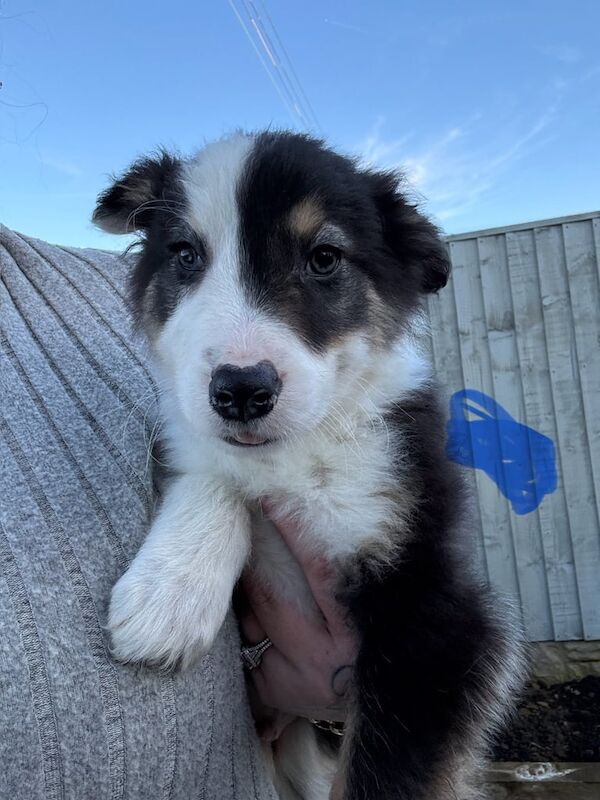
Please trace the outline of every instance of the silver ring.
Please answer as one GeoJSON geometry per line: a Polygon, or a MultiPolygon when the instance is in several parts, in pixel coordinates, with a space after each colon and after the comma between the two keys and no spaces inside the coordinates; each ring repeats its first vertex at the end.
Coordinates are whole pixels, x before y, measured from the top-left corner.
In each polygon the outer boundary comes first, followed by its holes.
{"type": "Polygon", "coordinates": [[[255,669],[260,666],[263,655],[267,649],[273,645],[272,641],[267,637],[256,645],[250,646],[243,646],[241,649],[241,657],[245,667],[250,671],[255,669]]]}

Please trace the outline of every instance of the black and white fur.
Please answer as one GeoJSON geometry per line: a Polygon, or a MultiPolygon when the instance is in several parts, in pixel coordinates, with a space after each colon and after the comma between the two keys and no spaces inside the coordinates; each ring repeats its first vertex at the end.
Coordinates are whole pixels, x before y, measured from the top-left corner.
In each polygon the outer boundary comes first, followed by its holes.
{"type": "Polygon", "coordinates": [[[209,650],[225,618],[237,578],[248,563],[271,588],[295,599],[309,614],[316,613],[305,581],[280,539],[259,513],[264,496],[298,521],[304,547],[329,558],[340,571],[339,596],[361,641],[354,671],[350,718],[341,754],[336,760],[319,747],[315,728],[303,720],[288,726],[276,748],[277,785],[282,798],[365,800],[461,800],[484,797],[472,778],[488,732],[495,726],[516,686],[520,662],[514,633],[470,571],[461,543],[464,527],[461,480],[444,454],[444,423],[424,345],[427,330],[420,304],[422,295],[444,287],[450,270],[445,248],[432,224],[399,192],[396,175],[365,170],[307,136],[272,131],[255,135],[240,134],[208,146],[190,160],[164,154],[138,161],[100,197],[93,220],[114,233],[142,232],[143,247],[132,274],[131,291],[136,317],[154,352],[168,460],[175,473],[138,555],[114,588],[108,617],[115,656],[121,660],[188,664],[209,650]],[[282,387],[272,412],[249,422],[223,420],[208,400],[213,372],[222,364],[245,367],[268,361],[276,370],[282,387]],[[338,260],[332,275],[311,272],[315,249],[324,248],[338,260]]]}

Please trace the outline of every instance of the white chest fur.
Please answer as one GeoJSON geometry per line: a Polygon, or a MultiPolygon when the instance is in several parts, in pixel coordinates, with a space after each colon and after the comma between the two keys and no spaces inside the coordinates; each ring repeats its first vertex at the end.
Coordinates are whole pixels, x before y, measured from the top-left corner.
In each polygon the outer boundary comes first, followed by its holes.
{"type": "Polygon", "coordinates": [[[174,427],[170,429],[174,460],[181,469],[219,480],[235,495],[239,496],[251,512],[252,532],[250,546],[252,568],[279,593],[284,594],[304,606],[310,604],[310,594],[303,576],[287,547],[271,523],[262,516],[259,502],[267,497],[280,514],[296,522],[300,546],[338,563],[366,548],[376,557],[384,559],[391,545],[390,532],[401,533],[402,524],[411,511],[411,497],[398,479],[402,445],[382,421],[369,421],[353,428],[351,437],[341,432],[323,433],[299,444],[270,445],[266,450],[236,448],[221,442],[207,442],[200,452],[190,453],[187,439],[174,427]]]}
{"type": "MultiPolygon", "coordinates": [[[[188,663],[209,650],[226,614],[236,580],[249,562],[274,589],[307,608],[312,598],[300,569],[274,528],[260,517],[260,502],[267,497],[279,514],[295,520],[300,546],[339,564],[355,554],[385,562],[392,548],[402,542],[404,529],[415,505],[408,480],[403,480],[404,447],[399,433],[387,427],[384,415],[372,402],[373,414],[350,397],[343,414],[331,416],[297,438],[250,449],[237,448],[214,435],[200,433],[182,412],[176,393],[166,389],[161,392],[161,415],[165,423],[163,434],[170,464],[178,474],[168,486],[146,539],[132,565],[113,590],[108,620],[116,656],[124,660],[188,663]]],[[[409,339],[388,358],[377,387],[382,409],[427,379],[427,366],[409,339]]],[[[339,397],[346,397],[340,385],[339,397]]]]}

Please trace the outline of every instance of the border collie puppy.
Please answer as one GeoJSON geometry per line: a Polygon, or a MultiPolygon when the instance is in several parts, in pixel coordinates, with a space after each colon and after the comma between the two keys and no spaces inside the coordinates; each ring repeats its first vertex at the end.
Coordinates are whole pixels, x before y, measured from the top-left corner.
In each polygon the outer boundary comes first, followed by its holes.
{"type": "Polygon", "coordinates": [[[302,719],[290,724],[274,748],[276,784],[282,798],[365,800],[460,800],[483,797],[473,778],[486,736],[497,723],[518,683],[519,644],[503,614],[471,573],[460,542],[465,528],[461,479],[445,455],[444,419],[426,352],[422,297],[445,286],[449,272],[448,255],[435,227],[399,192],[397,175],[363,169],[308,136],[279,132],[235,136],[208,146],[190,160],[166,155],[139,160],[99,198],[93,221],[110,233],[141,232],[143,246],[131,276],[131,294],[137,320],[151,346],[158,374],[165,446],[172,475],[142,548],[113,591],[108,619],[115,656],[121,660],[185,665],[209,651],[227,613],[236,581],[248,563],[274,593],[284,593],[311,614],[316,612],[307,585],[281,539],[260,515],[261,497],[297,521],[303,546],[330,559],[339,571],[339,598],[361,643],[353,671],[350,716],[339,757],[321,745],[318,729],[302,719]]]}

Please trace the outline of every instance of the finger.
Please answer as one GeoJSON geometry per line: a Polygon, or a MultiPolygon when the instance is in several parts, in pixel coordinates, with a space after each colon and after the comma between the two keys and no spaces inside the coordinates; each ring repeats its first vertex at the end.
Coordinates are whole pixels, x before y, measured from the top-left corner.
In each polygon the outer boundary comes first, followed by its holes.
{"type": "Polygon", "coordinates": [[[347,621],[347,611],[336,601],[336,594],[338,586],[338,580],[336,572],[331,563],[320,554],[312,552],[301,544],[299,540],[297,523],[285,517],[278,517],[276,509],[267,501],[263,501],[263,510],[273,522],[295,558],[299,562],[317,605],[331,630],[341,634],[350,632],[347,621]]]}
{"type": "Polygon", "coordinates": [[[280,680],[282,675],[289,675],[293,667],[289,660],[273,645],[263,655],[259,666],[247,673],[261,703],[268,708],[283,710],[287,710],[290,702],[288,682],[280,680]]]}
{"type": "Polygon", "coordinates": [[[291,662],[273,646],[266,651],[259,667],[249,672],[251,683],[261,703],[265,706],[298,716],[344,720],[346,716],[346,701],[332,696],[321,686],[315,691],[314,677],[307,677],[305,671],[295,663],[291,662]],[[307,682],[314,687],[307,692],[307,682]]]}
{"type": "Polygon", "coordinates": [[[245,574],[242,579],[242,585],[249,605],[259,624],[280,651],[292,660],[300,653],[305,653],[308,647],[312,647],[324,637],[330,638],[326,626],[321,619],[308,616],[292,603],[275,594],[252,574],[245,574]]]}
{"type": "Polygon", "coordinates": [[[250,606],[246,605],[243,610],[238,616],[238,620],[243,643],[247,645],[254,645],[263,641],[267,636],[266,632],[253,611],[250,606]]]}

